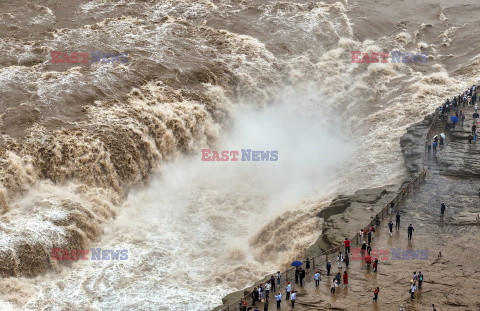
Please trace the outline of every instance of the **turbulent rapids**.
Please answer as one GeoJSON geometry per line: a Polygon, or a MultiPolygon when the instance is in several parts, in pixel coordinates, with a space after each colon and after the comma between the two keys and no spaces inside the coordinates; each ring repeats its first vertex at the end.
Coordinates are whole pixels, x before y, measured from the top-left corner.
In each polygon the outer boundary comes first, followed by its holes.
{"type": "Polygon", "coordinates": [[[463,5],[479,6],[475,2],[432,4],[415,1],[405,2],[403,16],[387,0],[377,6],[359,1],[131,1],[64,1],[57,3],[45,1],[40,5],[25,1],[1,4],[0,116],[0,300],[3,309],[76,309],[208,310],[221,302],[221,297],[273,271],[310,245],[318,236],[315,211],[338,193],[350,193],[360,187],[394,183],[404,172],[398,141],[404,130],[461,85],[471,85],[480,71],[480,60],[474,47],[463,43],[473,40],[476,18],[463,5]],[[428,63],[352,63],[352,51],[379,53],[395,50],[428,54],[428,63]],[[278,161],[202,161],[202,149],[278,151],[278,161]],[[52,260],[52,248],[67,250],[128,250],[128,260],[52,260]],[[128,62],[58,62],[58,51],[68,53],[128,53],[128,62]],[[462,56],[452,57],[461,45],[462,56]]]}

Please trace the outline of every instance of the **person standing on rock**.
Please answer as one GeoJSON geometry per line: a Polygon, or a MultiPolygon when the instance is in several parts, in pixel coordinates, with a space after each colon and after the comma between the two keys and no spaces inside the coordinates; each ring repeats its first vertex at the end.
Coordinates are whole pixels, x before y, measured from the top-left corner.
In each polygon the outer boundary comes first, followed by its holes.
{"type": "Polygon", "coordinates": [[[410,224],[407,230],[408,232],[408,240],[410,240],[411,242],[412,238],[412,237],[414,229],[412,225],[413,224],[410,224]]]}
{"type": "Polygon", "coordinates": [[[418,278],[418,289],[421,289],[422,288],[423,278],[423,274],[420,272],[419,271],[418,278]]]}
{"type": "Polygon", "coordinates": [[[373,236],[373,232],[371,231],[369,231],[368,234],[368,244],[371,244],[372,236],[373,236]]]}
{"type": "Polygon", "coordinates": [[[296,299],[296,293],[294,290],[291,295],[291,300],[290,298],[291,302],[291,307],[294,308],[294,306],[296,299]]]}
{"type": "Polygon", "coordinates": [[[416,289],[415,283],[414,282],[411,286],[410,292],[411,294],[411,299],[413,300],[415,299],[414,296],[416,289]]]}
{"type": "Polygon", "coordinates": [[[373,300],[376,302],[377,302],[379,291],[379,287],[377,287],[374,291],[374,296],[373,300]]]}
{"type": "Polygon", "coordinates": [[[268,311],[268,300],[265,300],[264,305],[264,311],[268,311]]]}
{"type": "MultiPolygon", "coordinates": [[[[273,275],[272,275],[270,279],[271,289],[273,293],[275,293],[276,289],[275,279],[273,275]]],[[[279,270],[277,273],[277,284],[280,285],[280,282],[281,274],[279,270]]]]}
{"type": "Polygon", "coordinates": [[[335,278],[332,278],[331,283],[331,293],[335,294],[333,293],[335,293],[335,278]]]}
{"type": "Polygon", "coordinates": [[[348,276],[347,271],[344,271],[343,278],[344,285],[348,285],[348,276]]]}
{"type": "Polygon", "coordinates": [[[292,289],[292,287],[290,283],[291,282],[287,282],[286,293],[286,300],[289,300],[292,289]]]}
{"type": "Polygon", "coordinates": [[[300,287],[303,287],[303,282],[306,275],[305,270],[301,268],[300,269],[299,277],[300,279],[300,287]]]}
{"type": "Polygon", "coordinates": [[[266,281],[265,288],[265,296],[266,302],[269,298],[269,294],[271,289],[271,278],[267,283],[266,281]]]}
{"type": "Polygon", "coordinates": [[[349,257],[348,252],[345,256],[345,265],[347,269],[349,266],[349,257]]]}
{"type": "Polygon", "coordinates": [[[327,276],[331,275],[330,274],[331,266],[331,261],[329,260],[326,265],[327,272],[327,276]]]}
{"type": "Polygon", "coordinates": [[[476,126],[474,123],[472,126],[472,135],[475,135],[476,133],[476,126]]]}
{"type": "Polygon", "coordinates": [[[446,207],[445,203],[443,202],[442,201],[441,208],[441,216],[443,219],[445,211],[446,207]]]}
{"type": "Polygon", "coordinates": [[[342,269],[343,257],[343,256],[341,252],[339,252],[337,258],[338,264],[338,268],[341,269],[342,269]]]}
{"type": "Polygon", "coordinates": [[[365,255],[367,247],[365,241],[362,243],[361,250],[362,257],[365,257],[365,255]]]}
{"type": "Polygon", "coordinates": [[[398,229],[400,228],[400,216],[401,218],[399,211],[397,211],[396,218],[396,223],[395,228],[398,229]]]}
{"type": "Polygon", "coordinates": [[[337,287],[340,286],[341,281],[341,277],[340,272],[338,272],[335,277],[337,287]]]}
{"type": "Polygon", "coordinates": [[[259,300],[259,293],[256,287],[255,286],[251,295],[252,297],[252,306],[255,306],[256,302],[260,301],[259,300]]]}
{"type": "Polygon", "coordinates": [[[350,245],[351,241],[349,240],[347,239],[349,238],[345,238],[344,242],[345,248],[345,250],[346,254],[350,253],[350,245]]]}
{"type": "Polygon", "coordinates": [[[368,256],[370,256],[372,248],[371,247],[369,243],[366,249],[368,256]]]}
{"type": "Polygon", "coordinates": [[[376,256],[373,264],[373,268],[374,272],[377,272],[378,266],[378,259],[376,256]]]}
{"type": "Polygon", "coordinates": [[[390,235],[392,235],[393,231],[393,222],[390,220],[388,224],[390,235]]]}
{"type": "Polygon", "coordinates": [[[281,308],[281,300],[282,296],[280,292],[278,292],[277,295],[275,295],[276,300],[277,304],[277,310],[281,308]]]}
{"type": "Polygon", "coordinates": [[[295,283],[298,284],[299,280],[299,276],[300,270],[299,272],[299,267],[296,267],[295,270],[295,283]]]}
{"type": "Polygon", "coordinates": [[[319,283],[321,279],[321,273],[320,275],[319,271],[316,271],[315,275],[314,276],[315,283],[315,287],[319,287],[319,283]]]}

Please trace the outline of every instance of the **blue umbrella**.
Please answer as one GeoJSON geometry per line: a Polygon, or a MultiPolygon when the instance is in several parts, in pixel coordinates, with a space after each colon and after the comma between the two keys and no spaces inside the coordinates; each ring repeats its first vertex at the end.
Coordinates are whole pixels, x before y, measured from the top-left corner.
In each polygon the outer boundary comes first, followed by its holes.
{"type": "Polygon", "coordinates": [[[302,265],[304,264],[300,261],[293,261],[291,265],[297,267],[301,266],[302,265]]]}
{"type": "Polygon", "coordinates": [[[458,118],[455,116],[451,116],[451,120],[454,124],[458,122],[458,118]]]}

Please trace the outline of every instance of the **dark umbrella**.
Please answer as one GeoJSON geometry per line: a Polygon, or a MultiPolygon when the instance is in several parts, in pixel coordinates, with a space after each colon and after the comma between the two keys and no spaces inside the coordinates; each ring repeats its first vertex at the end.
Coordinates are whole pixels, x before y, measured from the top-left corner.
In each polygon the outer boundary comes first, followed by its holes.
{"type": "Polygon", "coordinates": [[[454,122],[454,124],[458,122],[458,118],[455,116],[451,116],[451,118],[450,118],[452,122],[453,124],[454,122]]]}
{"type": "Polygon", "coordinates": [[[293,261],[291,265],[292,266],[298,267],[304,264],[300,261],[293,261]]]}

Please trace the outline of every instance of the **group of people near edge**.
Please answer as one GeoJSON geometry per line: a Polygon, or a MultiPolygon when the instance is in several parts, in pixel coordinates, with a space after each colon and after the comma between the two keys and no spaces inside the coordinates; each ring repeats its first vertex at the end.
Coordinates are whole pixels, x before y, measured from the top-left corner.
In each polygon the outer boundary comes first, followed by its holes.
{"type": "MultiPolygon", "coordinates": [[[[462,127],[465,117],[463,110],[459,110],[460,106],[474,106],[472,132],[468,138],[470,144],[472,140],[476,141],[477,137],[476,125],[479,120],[478,107],[476,104],[477,98],[476,85],[455,97],[451,101],[447,99],[446,103],[438,109],[441,114],[441,118],[445,118],[451,110],[455,110],[455,115],[458,119],[462,127]]],[[[264,311],[268,311],[269,305],[269,297],[274,296],[276,304],[276,308],[280,309],[283,296],[280,287],[282,275],[279,270],[275,276],[271,276],[270,280],[261,284],[252,291],[252,306],[249,307],[247,300],[241,300],[239,306],[241,311],[246,311],[255,308],[253,311],[260,311],[254,306],[259,302],[263,302],[264,306],[264,311]]],[[[362,258],[369,270],[371,265],[374,273],[378,271],[378,258],[375,256],[372,260],[371,251],[371,243],[375,230],[380,224],[380,220],[377,214],[375,221],[375,225],[368,228],[364,228],[359,231],[359,237],[362,242],[361,252],[362,258]]],[[[348,274],[350,247],[351,241],[345,237],[344,246],[344,253],[340,252],[337,255],[338,267],[342,271],[345,264],[345,269],[342,276],[339,271],[330,281],[332,295],[335,294],[335,289],[342,286],[341,281],[343,278],[343,286],[348,286],[348,274]]],[[[409,292],[413,301],[415,298],[415,294],[422,286],[424,276],[420,271],[417,275],[416,270],[410,282],[410,288],[409,292]]],[[[292,308],[294,308],[297,295],[289,281],[285,289],[285,299],[290,302],[292,308]]],[[[434,141],[428,141],[427,146],[428,150],[436,150],[437,145],[443,146],[443,136],[435,137],[434,141]]],[[[296,268],[295,275],[295,283],[299,283],[302,288],[306,272],[301,268],[296,268]]],[[[321,279],[321,272],[317,270],[314,275],[315,286],[319,288],[321,279]]],[[[407,233],[408,241],[412,239],[414,229],[411,223],[407,228],[407,233]]],[[[398,211],[395,216],[395,228],[400,230],[400,214],[398,211]]],[[[373,301],[376,302],[381,288],[377,287],[373,291],[373,301]]],[[[326,265],[326,275],[330,276],[332,265],[330,260],[326,265]]],[[[443,218],[446,208],[445,203],[442,202],[440,211],[443,218]]],[[[393,230],[393,223],[391,220],[387,225],[391,236],[393,230]]],[[[306,261],[306,269],[311,268],[308,259],[306,261]]],[[[399,310],[403,311],[405,306],[401,305],[399,310]]],[[[390,208],[390,213],[393,209],[393,201],[390,208]]],[[[432,305],[433,311],[436,311],[435,305],[432,305]]]]}
{"type": "MultiPolygon", "coordinates": [[[[256,286],[251,293],[252,302],[250,307],[246,299],[240,301],[240,310],[245,311],[249,310],[258,311],[257,303],[263,302],[263,307],[264,311],[268,311],[272,298],[276,305],[276,309],[280,309],[283,298],[294,308],[297,297],[297,293],[293,288],[293,284],[286,282],[285,295],[283,295],[280,287],[282,278],[282,274],[279,270],[276,275],[272,275],[269,280],[256,286]]],[[[372,250],[371,245],[374,234],[380,225],[380,218],[377,216],[370,227],[362,228],[358,234],[359,238],[362,243],[361,250],[362,261],[364,261],[368,271],[372,268],[372,272],[377,272],[379,260],[377,256],[372,256],[371,252],[372,250]]],[[[335,296],[335,290],[340,287],[344,286],[348,286],[349,277],[348,272],[351,251],[350,249],[351,241],[347,238],[344,239],[344,251],[340,251],[337,256],[337,260],[339,272],[329,280],[331,287],[331,294],[335,296]],[[343,269],[343,275],[340,274],[343,269]]],[[[415,300],[415,293],[422,288],[422,284],[424,280],[423,273],[414,271],[410,283],[410,287],[409,291],[411,299],[415,300]]],[[[299,284],[298,286],[303,287],[306,274],[306,270],[310,269],[310,262],[307,258],[305,262],[305,269],[298,267],[295,270],[295,284],[299,284]]],[[[319,288],[322,275],[320,270],[316,270],[313,277],[315,283],[315,287],[319,288]]],[[[400,231],[401,216],[398,210],[394,216],[395,222],[395,229],[400,231]]],[[[409,241],[412,240],[414,229],[411,223],[407,228],[407,237],[409,241]]],[[[326,276],[330,277],[332,268],[332,263],[329,259],[326,265],[326,276]]],[[[377,302],[380,291],[379,287],[373,288],[373,301],[377,302]]],[[[392,235],[394,226],[393,221],[389,221],[387,225],[390,235],[392,235]]],[[[440,210],[442,218],[446,208],[445,203],[442,202],[440,210]]],[[[391,202],[390,210],[391,214],[395,203],[391,202]]],[[[404,310],[403,304],[399,310],[404,310]]],[[[433,310],[436,310],[433,304],[433,310]]]]}

